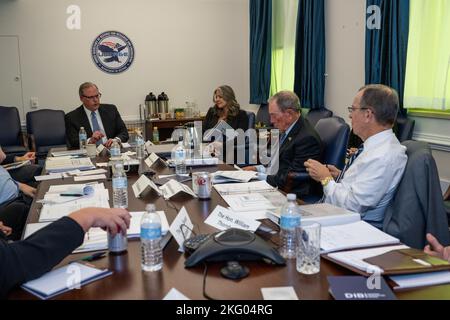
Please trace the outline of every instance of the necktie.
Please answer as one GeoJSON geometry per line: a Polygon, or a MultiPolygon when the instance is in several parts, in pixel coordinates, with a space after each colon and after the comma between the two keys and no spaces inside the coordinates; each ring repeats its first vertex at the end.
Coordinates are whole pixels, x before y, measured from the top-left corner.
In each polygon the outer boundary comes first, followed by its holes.
{"type": "Polygon", "coordinates": [[[280,136],[280,147],[282,145],[287,135],[286,136],[286,132],[283,132],[280,136]]]}
{"type": "MultiPolygon", "coordinates": [[[[96,115],[96,113],[92,111],[91,114],[92,126],[92,130],[93,132],[97,131],[101,131],[100,128],[96,115]]],[[[102,143],[101,139],[100,141],[99,139],[96,143],[97,146],[102,143]]]]}
{"type": "Polygon", "coordinates": [[[350,158],[343,169],[340,173],[336,180],[336,184],[337,182],[338,184],[343,177],[345,173],[355,160],[362,152],[364,148],[364,147],[363,143],[358,149],[350,158]]]}
{"type": "MultiPolygon", "coordinates": [[[[363,143],[358,149],[350,158],[339,175],[334,182],[339,183],[342,179],[345,173],[355,160],[362,152],[364,148],[364,147],[363,143]]],[[[325,193],[324,193],[321,199],[318,203],[323,203],[326,197],[325,193]]]]}

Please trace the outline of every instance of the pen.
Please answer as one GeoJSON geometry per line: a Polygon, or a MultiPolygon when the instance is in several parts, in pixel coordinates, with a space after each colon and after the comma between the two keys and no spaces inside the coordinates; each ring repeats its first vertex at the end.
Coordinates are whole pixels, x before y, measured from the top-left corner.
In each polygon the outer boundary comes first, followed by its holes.
{"type": "Polygon", "coordinates": [[[67,193],[63,193],[61,194],[60,195],[60,196],[64,196],[79,197],[84,196],[84,194],[80,194],[74,193],[75,194],[67,193]]]}
{"type": "Polygon", "coordinates": [[[103,252],[98,252],[93,254],[89,256],[84,257],[76,260],[71,261],[70,263],[71,263],[79,261],[90,261],[88,262],[94,261],[100,259],[105,256],[107,252],[105,251],[101,251],[103,252]]]}

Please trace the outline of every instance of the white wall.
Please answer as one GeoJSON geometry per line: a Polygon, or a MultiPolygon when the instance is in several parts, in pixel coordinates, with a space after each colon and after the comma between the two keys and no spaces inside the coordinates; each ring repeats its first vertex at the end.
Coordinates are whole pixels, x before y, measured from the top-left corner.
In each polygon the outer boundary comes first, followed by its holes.
{"type": "Polygon", "coordinates": [[[25,112],[30,110],[30,97],[38,97],[42,108],[47,107],[69,111],[81,104],[78,98],[78,86],[85,81],[92,81],[98,84],[103,95],[102,102],[116,104],[125,119],[132,119],[138,116],[138,105],[143,102],[149,91],[159,94],[162,90],[168,94],[171,107],[183,107],[185,100],[196,101],[204,112],[212,105],[213,89],[222,84],[229,84],[235,89],[238,100],[244,108],[249,104],[249,33],[248,0],[132,0],[128,1],[106,0],[39,0],[0,0],[0,35],[15,35],[19,37],[24,107],[25,112]],[[135,48],[135,60],[131,68],[122,74],[110,75],[99,70],[92,61],[90,50],[93,41],[101,33],[110,30],[118,30],[130,38],[135,48]],[[81,7],[81,30],[71,31],[66,28],[67,7],[73,4],[81,7]]]}

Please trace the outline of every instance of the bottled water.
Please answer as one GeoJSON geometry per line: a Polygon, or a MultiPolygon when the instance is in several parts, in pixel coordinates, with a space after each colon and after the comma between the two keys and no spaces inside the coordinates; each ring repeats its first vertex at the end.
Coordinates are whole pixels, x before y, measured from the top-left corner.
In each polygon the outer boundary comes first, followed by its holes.
{"type": "Polygon", "coordinates": [[[186,164],[186,150],[184,147],[183,142],[183,138],[184,137],[180,136],[179,141],[172,155],[173,160],[174,158],[175,166],[175,171],[177,175],[185,174],[187,173],[186,164]]]}
{"type": "Polygon", "coordinates": [[[145,158],[145,149],[144,140],[140,132],[138,132],[136,138],[136,155],[137,159],[141,159],[145,158]]]}
{"type": "Polygon", "coordinates": [[[153,143],[155,144],[159,144],[159,132],[157,127],[154,127],[153,130],[153,143]]]}
{"type": "Polygon", "coordinates": [[[115,168],[112,180],[113,190],[113,208],[127,208],[128,206],[127,180],[127,177],[124,171],[123,163],[119,162],[114,163],[114,168],[115,168]]]}
{"type": "Polygon", "coordinates": [[[80,127],[79,136],[79,148],[83,150],[84,149],[86,149],[87,139],[87,134],[84,128],[85,127],[80,127]]]}
{"type": "Polygon", "coordinates": [[[283,206],[281,210],[280,227],[280,233],[281,245],[279,251],[282,256],[287,259],[292,259],[296,257],[296,227],[300,225],[301,221],[301,217],[300,213],[299,208],[296,202],[296,194],[288,194],[287,196],[288,202],[283,206]]]}
{"type": "Polygon", "coordinates": [[[111,144],[110,153],[111,157],[115,158],[116,157],[120,157],[121,155],[121,150],[119,142],[115,139],[114,140],[112,146],[111,144]]]}
{"type": "Polygon", "coordinates": [[[161,242],[161,221],[159,215],[156,213],[154,204],[148,204],[146,207],[146,211],[142,217],[140,226],[141,250],[142,257],[141,258],[141,266],[143,271],[157,271],[161,269],[163,265],[161,242]]]}

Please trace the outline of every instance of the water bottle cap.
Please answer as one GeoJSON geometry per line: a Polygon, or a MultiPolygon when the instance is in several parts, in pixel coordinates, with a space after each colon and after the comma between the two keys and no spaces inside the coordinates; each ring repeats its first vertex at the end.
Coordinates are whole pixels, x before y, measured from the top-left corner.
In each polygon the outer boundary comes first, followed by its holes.
{"type": "Polygon", "coordinates": [[[146,211],[149,212],[153,212],[157,209],[155,209],[155,205],[151,203],[150,203],[146,205],[146,211]]]}
{"type": "Polygon", "coordinates": [[[153,130],[157,130],[158,128],[156,125],[153,129],[153,130]]]}
{"type": "Polygon", "coordinates": [[[297,197],[296,198],[296,194],[289,193],[291,194],[287,194],[287,198],[288,200],[295,201],[297,197]]]}
{"type": "Polygon", "coordinates": [[[84,129],[84,127],[80,127],[80,129],[84,129]]]}

